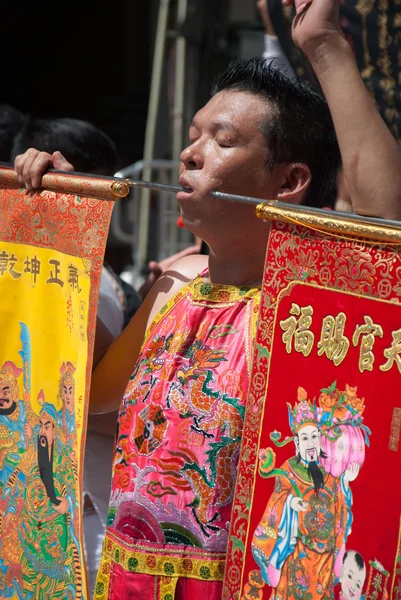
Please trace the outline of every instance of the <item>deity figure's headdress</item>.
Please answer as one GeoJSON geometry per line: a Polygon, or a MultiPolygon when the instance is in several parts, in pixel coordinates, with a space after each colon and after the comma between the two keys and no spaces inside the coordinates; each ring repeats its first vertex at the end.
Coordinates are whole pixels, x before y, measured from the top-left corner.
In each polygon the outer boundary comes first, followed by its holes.
{"type": "Polygon", "coordinates": [[[0,384],[7,384],[10,386],[12,394],[12,400],[16,403],[19,399],[19,389],[17,380],[19,376],[23,373],[23,369],[18,367],[11,361],[6,361],[3,365],[0,374],[0,384]]]}
{"type": "Polygon", "coordinates": [[[357,387],[352,387],[346,384],[344,391],[338,390],[336,381],[327,388],[322,389],[317,404],[315,400],[312,402],[308,399],[306,389],[298,387],[297,402],[292,408],[291,403],[287,403],[290,428],[293,436],[287,436],[281,441],[281,432],[273,431],[270,435],[270,439],[279,447],[283,446],[292,441],[301,429],[309,424],[318,427],[321,434],[331,441],[336,441],[342,434],[341,426],[359,427],[365,436],[366,445],[369,445],[370,430],[363,424],[364,398],[357,397],[357,387]]]}
{"type": "Polygon", "coordinates": [[[49,420],[53,422],[56,427],[58,423],[58,413],[56,407],[45,400],[44,393],[42,389],[39,393],[37,400],[40,406],[41,406],[39,416],[42,418],[48,416],[49,420]]]}
{"type": "Polygon", "coordinates": [[[294,440],[294,438],[303,427],[310,425],[317,427],[319,426],[319,417],[316,405],[307,398],[307,393],[305,389],[299,386],[297,394],[297,401],[292,407],[289,402],[287,405],[290,428],[293,436],[286,436],[282,442],[281,440],[281,433],[277,431],[273,431],[270,435],[270,439],[276,444],[274,445],[281,447],[294,440]]]}
{"type": "Polygon", "coordinates": [[[64,379],[69,378],[73,379],[74,374],[76,370],[76,369],[72,363],[68,361],[69,362],[63,362],[60,368],[61,378],[64,379]]]}
{"type": "Polygon", "coordinates": [[[318,427],[318,413],[315,405],[306,398],[306,391],[303,395],[303,388],[298,388],[298,401],[292,408],[290,403],[287,403],[289,423],[292,432],[295,436],[300,430],[300,429],[306,426],[311,425],[318,427]]]}

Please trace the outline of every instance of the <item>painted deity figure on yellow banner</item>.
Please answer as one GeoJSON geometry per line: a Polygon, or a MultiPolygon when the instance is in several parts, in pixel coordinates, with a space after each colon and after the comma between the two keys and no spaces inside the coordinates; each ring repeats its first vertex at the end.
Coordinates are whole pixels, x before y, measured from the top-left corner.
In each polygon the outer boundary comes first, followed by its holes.
{"type": "Polygon", "coordinates": [[[66,436],[72,440],[75,435],[75,413],[74,406],[75,382],[74,378],[75,368],[70,362],[63,363],[60,369],[60,396],[63,405],[61,411],[61,422],[63,430],[66,436]]]}
{"type": "Polygon", "coordinates": [[[59,412],[58,421],[58,425],[61,427],[64,434],[66,443],[69,448],[71,453],[70,455],[74,465],[77,465],[76,452],[76,430],[75,407],[75,383],[74,374],[76,369],[71,362],[63,362],[60,368],[60,374],[59,395],[62,402],[62,407],[59,412]]]}
{"type": "Polygon", "coordinates": [[[8,592],[12,598],[14,587],[13,581],[18,589],[21,577],[20,558],[18,535],[18,526],[21,507],[21,500],[25,483],[24,467],[26,463],[25,459],[31,447],[33,433],[31,424],[27,421],[27,412],[24,401],[20,397],[18,379],[24,371],[11,361],[7,361],[3,364],[0,374],[0,512],[1,516],[0,527],[0,571],[3,575],[4,592],[8,592]]]}
{"type": "Polygon", "coordinates": [[[76,571],[80,564],[78,557],[78,541],[75,536],[73,524],[76,517],[75,482],[68,446],[64,443],[64,436],[58,425],[59,416],[54,405],[43,402],[39,417],[39,429],[36,437],[37,449],[37,460],[31,466],[27,474],[24,500],[20,516],[19,536],[22,552],[23,590],[27,597],[32,597],[39,600],[47,598],[77,598],[75,583],[81,577],[76,571]]]}
{"type": "Polygon", "coordinates": [[[22,359],[23,369],[11,361],[4,362],[0,375],[0,597],[21,600],[76,599],[82,596],[82,579],[79,542],[76,536],[78,509],[76,496],[77,472],[74,396],[75,388],[74,374],[75,368],[71,362],[63,362],[61,366],[60,393],[61,409],[46,401],[43,389],[38,396],[35,411],[31,403],[30,373],[31,363],[29,332],[25,324],[21,323],[22,359]],[[23,375],[22,395],[19,382],[23,375]]]}
{"type": "Polygon", "coordinates": [[[252,542],[252,554],[258,566],[263,581],[255,582],[255,571],[250,573],[249,582],[245,587],[245,598],[250,597],[251,590],[258,589],[257,595],[251,598],[263,598],[262,589],[266,583],[273,588],[271,596],[275,600],[328,600],[334,598],[334,586],[342,575],[347,539],[351,532],[352,522],[352,493],[350,485],[356,478],[363,463],[368,430],[362,423],[361,408],[353,407],[350,400],[353,389],[348,386],[345,393],[338,392],[334,385],[321,393],[319,406],[307,399],[306,390],[298,388],[298,401],[293,408],[288,404],[289,423],[293,435],[280,442],[281,434],[275,430],[270,436],[277,446],[283,446],[292,440],[295,446],[295,455],[284,462],[279,469],[275,468],[275,454],[270,447],[260,452],[259,474],[263,477],[275,477],[275,489],[268,502],[261,521],[255,531],[252,542]],[[335,402],[328,407],[326,397],[334,398],[335,402]],[[344,448],[348,457],[340,455],[344,448]]]}

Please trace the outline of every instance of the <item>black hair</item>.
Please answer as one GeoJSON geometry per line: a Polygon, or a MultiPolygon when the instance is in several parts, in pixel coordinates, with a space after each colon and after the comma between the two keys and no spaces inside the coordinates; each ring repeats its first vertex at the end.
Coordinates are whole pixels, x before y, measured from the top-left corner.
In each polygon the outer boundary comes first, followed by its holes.
{"type": "MultiPolygon", "coordinates": [[[[365,563],[363,558],[360,553],[356,552],[354,558],[359,570],[361,571],[362,570],[365,568],[365,563]]],[[[343,565],[348,555],[348,551],[347,553],[346,551],[343,557],[343,565]]]]}
{"type": "Polygon", "coordinates": [[[280,163],[302,162],[308,166],[312,175],[311,182],[302,203],[311,206],[333,206],[336,194],[336,176],[341,163],[341,157],[334,127],[329,108],[325,99],[303,81],[290,79],[272,64],[261,58],[253,58],[249,60],[237,60],[230,64],[228,68],[214,83],[213,94],[226,90],[244,91],[265,98],[269,105],[266,118],[262,126],[262,131],[267,140],[268,154],[267,168],[271,170],[280,163]]]}
{"type": "Polygon", "coordinates": [[[22,128],[23,128],[27,121],[27,117],[21,112],[13,107],[3,103],[0,107],[0,161],[7,162],[11,162],[11,156],[12,148],[15,137],[22,128]]]}
{"type": "Polygon", "coordinates": [[[74,167],[76,171],[86,173],[93,173],[105,175],[113,175],[115,171],[117,162],[117,154],[114,144],[107,135],[90,123],[82,120],[66,118],[58,119],[34,119],[28,122],[15,139],[12,150],[12,161],[19,154],[24,153],[28,148],[33,147],[51,154],[58,149],[74,167]]]}

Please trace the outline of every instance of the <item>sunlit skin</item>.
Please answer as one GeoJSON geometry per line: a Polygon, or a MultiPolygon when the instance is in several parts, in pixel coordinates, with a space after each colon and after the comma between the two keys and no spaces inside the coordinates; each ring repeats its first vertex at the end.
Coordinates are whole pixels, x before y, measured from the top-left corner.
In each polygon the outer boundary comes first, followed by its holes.
{"type": "Polygon", "coordinates": [[[10,385],[7,383],[0,383],[0,408],[7,409],[12,405],[13,400],[12,395],[12,391],[10,385]]]}
{"type": "Polygon", "coordinates": [[[189,130],[189,145],[181,152],[180,184],[189,191],[177,193],[183,220],[186,227],[214,247],[222,245],[224,238],[229,236],[231,243],[244,246],[248,242],[255,249],[255,240],[260,239],[264,249],[266,244],[267,224],[255,219],[254,206],[228,203],[211,197],[210,192],[216,190],[265,199],[286,196],[286,201],[300,202],[310,179],[309,169],[305,165],[291,164],[282,164],[270,171],[267,167],[268,153],[267,142],[262,130],[263,123],[269,118],[270,109],[265,99],[246,92],[226,90],[217,94],[195,115],[189,130]]]}
{"type": "Polygon", "coordinates": [[[365,565],[361,570],[355,560],[355,551],[349,551],[342,567],[340,576],[341,590],[341,595],[344,600],[358,600],[362,597],[363,587],[366,577],[366,569],[365,565]]]}

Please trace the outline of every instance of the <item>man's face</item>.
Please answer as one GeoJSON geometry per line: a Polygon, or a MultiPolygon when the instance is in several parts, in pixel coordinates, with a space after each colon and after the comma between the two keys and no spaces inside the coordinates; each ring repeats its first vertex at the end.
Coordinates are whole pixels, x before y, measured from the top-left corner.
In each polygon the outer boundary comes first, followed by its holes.
{"type": "Polygon", "coordinates": [[[63,382],[62,388],[62,397],[63,403],[67,410],[72,413],[74,409],[74,389],[73,382],[68,379],[63,382]]]}
{"type": "Polygon", "coordinates": [[[269,172],[266,167],[268,154],[267,143],[261,129],[264,123],[269,117],[269,108],[265,100],[247,92],[225,91],[217,93],[195,116],[189,130],[190,145],[181,153],[180,183],[189,192],[178,192],[177,197],[180,204],[184,224],[192,231],[198,234],[206,240],[212,227],[218,235],[225,235],[226,225],[242,235],[246,234],[246,226],[255,227],[254,207],[241,204],[234,205],[225,201],[213,199],[210,195],[210,191],[218,191],[267,199],[275,197],[278,185],[279,174],[269,172]]]}
{"type": "Polygon", "coordinates": [[[42,447],[46,447],[46,441],[49,448],[52,446],[54,438],[54,425],[52,421],[45,415],[44,417],[39,419],[39,441],[42,447]]]}
{"type": "Polygon", "coordinates": [[[316,426],[312,425],[307,425],[299,431],[295,440],[296,448],[302,459],[307,462],[313,461],[318,462],[321,450],[320,434],[316,426]]]}
{"type": "Polygon", "coordinates": [[[359,600],[361,597],[366,576],[366,566],[360,569],[355,560],[355,553],[350,551],[345,560],[341,572],[340,578],[342,595],[347,600],[359,600]]]}
{"type": "Polygon", "coordinates": [[[13,403],[11,386],[7,383],[0,383],[0,410],[3,409],[9,409],[13,403]]]}

